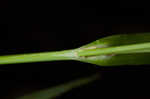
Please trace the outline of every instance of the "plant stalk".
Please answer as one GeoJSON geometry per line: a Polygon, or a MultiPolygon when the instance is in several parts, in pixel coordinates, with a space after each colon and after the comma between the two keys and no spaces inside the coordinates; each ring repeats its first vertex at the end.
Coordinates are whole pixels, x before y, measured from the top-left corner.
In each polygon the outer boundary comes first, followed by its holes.
{"type": "Polygon", "coordinates": [[[50,61],[65,60],[70,60],[75,57],[75,55],[73,51],[74,50],[65,50],[65,51],[49,52],[34,53],[28,54],[24,54],[12,55],[4,56],[0,56],[0,64],[10,64],[23,63],[38,62],[46,61],[50,61]]]}
{"type": "Polygon", "coordinates": [[[63,51],[47,52],[36,53],[26,54],[11,55],[5,56],[0,56],[0,64],[9,64],[24,63],[37,62],[50,61],[67,60],[72,60],[76,59],[81,56],[92,56],[97,55],[114,54],[120,54],[137,53],[150,53],[150,43],[141,43],[143,44],[138,44],[126,45],[115,47],[101,48],[87,49],[83,49],[67,50],[63,51]]]}

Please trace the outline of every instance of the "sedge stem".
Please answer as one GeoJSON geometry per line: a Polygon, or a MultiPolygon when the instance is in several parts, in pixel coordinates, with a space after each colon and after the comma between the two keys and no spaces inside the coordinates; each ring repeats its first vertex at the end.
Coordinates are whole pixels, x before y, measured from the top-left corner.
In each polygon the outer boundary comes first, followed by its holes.
{"type": "Polygon", "coordinates": [[[49,52],[34,53],[28,54],[22,54],[14,55],[0,56],[0,64],[10,64],[23,63],[38,62],[46,61],[50,61],[65,60],[72,60],[70,59],[74,57],[74,55],[73,50],[65,50],[65,51],[49,52]]]}

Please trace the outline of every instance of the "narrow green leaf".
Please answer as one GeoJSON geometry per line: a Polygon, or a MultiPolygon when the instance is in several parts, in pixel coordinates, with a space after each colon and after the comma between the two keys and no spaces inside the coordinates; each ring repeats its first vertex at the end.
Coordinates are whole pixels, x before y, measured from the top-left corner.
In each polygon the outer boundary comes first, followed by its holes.
{"type": "Polygon", "coordinates": [[[99,79],[99,74],[96,74],[89,77],[83,78],[82,78],[75,80],[65,84],[59,85],[55,87],[51,88],[43,89],[39,91],[35,92],[22,96],[21,96],[16,99],[54,99],[58,96],[59,96],[64,93],[68,91],[73,89],[74,88],[79,87],[83,85],[87,84],[96,80],[99,79]]]}
{"type": "Polygon", "coordinates": [[[76,59],[83,62],[86,62],[99,65],[102,66],[110,66],[127,65],[137,65],[150,64],[150,33],[139,33],[135,34],[125,34],[115,35],[103,38],[95,41],[91,43],[86,45],[79,48],[78,55],[82,57],[76,59]]]}

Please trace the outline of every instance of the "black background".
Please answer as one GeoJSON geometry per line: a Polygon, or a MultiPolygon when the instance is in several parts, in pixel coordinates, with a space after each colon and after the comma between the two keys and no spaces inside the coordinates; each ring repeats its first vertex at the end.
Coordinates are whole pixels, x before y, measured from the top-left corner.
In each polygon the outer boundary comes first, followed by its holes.
{"type": "MultiPolygon", "coordinates": [[[[7,1],[0,3],[1,18],[0,31],[1,34],[0,39],[0,55],[16,54],[23,53],[41,52],[62,50],[76,48],[80,46],[88,43],[100,38],[111,35],[115,34],[128,33],[133,33],[150,32],[149,15],[149,10],[148,3],[144,1],[140,2],[133,0],[132,1],[128,0],[111,1],[107,0],[101,1],[71,1],[52,1],[54,2],[40,1],[33,2],[29,1],[15,2],[9,4],[9,7],[7,1]]],[[[150,97],[149,90],[150,86],[149,83],[150,71],[150,67],[146,66],[134,66],[112,67],[102,67],[90,64],[73,61],[61,61],[57,62],[51,62],[31,63],[0,66],[0,99],[15,99],[15,96],[21,95],[24,93],[28,93],[37,90],[57,85],[66,82],[70,81],[77,78],[87,76],[97,72],[101,73],[101,78],[95,82],[90,84],[73,90],[59,97],[59,99],[80,99],[78,98],[104,99],[107,97],[115,98],[138,99],[144,99],[150,97]]]]}

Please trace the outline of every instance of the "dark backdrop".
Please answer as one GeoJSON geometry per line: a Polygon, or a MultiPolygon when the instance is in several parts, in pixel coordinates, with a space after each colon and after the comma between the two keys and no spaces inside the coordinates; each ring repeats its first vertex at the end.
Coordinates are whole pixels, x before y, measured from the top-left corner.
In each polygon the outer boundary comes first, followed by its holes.
{"type": "MultiPolygon", "coordinates": [[[[29,1],[19,2],[13,2],[13,4],[8,6],[7,2],[1,6],[1,15],[0,34],[1,32],[0,41],[0,55],[16,54],[23,53],[41,52],[62,50],[76,48],[83,45],[100,38],[111,35],[125,33],[133,33],[150,32],[149,16],[148,7],[147,3],[143,1],[139,2],[134,0],[130,1],[131,0],[108,1],[108,0],[97,2],[99,1],[79,1],[73,2],[65,1],[57,2],[59,1],[47,2],[33,2],[29,1]]],[[[0,66],[0,91],[1,89],[0,98],[3,99],[12,99],[16,96],[36,90],[53,86],[66,82],[70,81],[77,78],[87,76],[92,74],[98,72],[102,75],[101,79],[88,85],[75,89],[59,97],[59,99],[76,99],[83,98],[100,99],[98,98],[104,99],[107,97],[115,98],[138,99],[142,99],[150,97],[149,92],[149,87],[150,67],[146,66],[138,66],[108,67],[102,67],[90,64],[73,61],[60,61],[58,62],[49,62],[31,63],[0,66]]]]}

